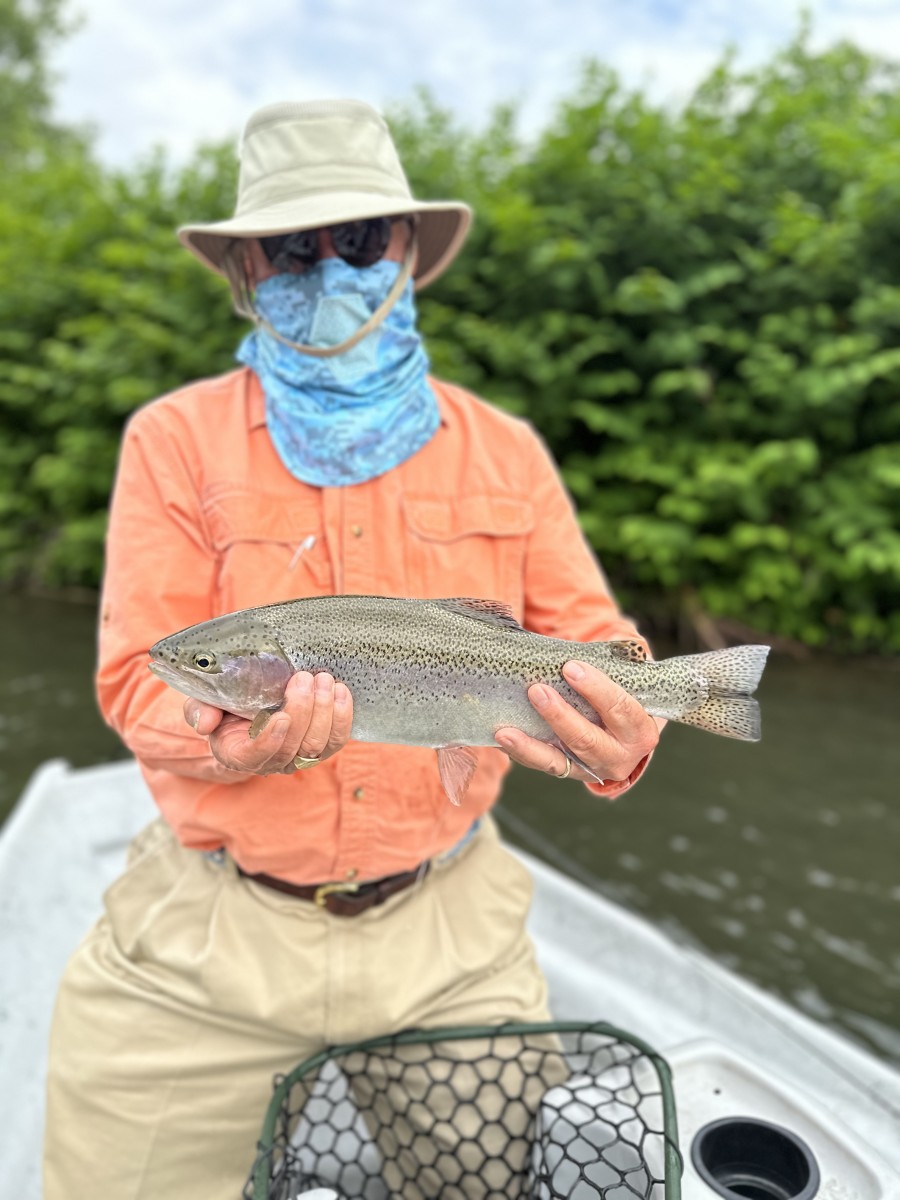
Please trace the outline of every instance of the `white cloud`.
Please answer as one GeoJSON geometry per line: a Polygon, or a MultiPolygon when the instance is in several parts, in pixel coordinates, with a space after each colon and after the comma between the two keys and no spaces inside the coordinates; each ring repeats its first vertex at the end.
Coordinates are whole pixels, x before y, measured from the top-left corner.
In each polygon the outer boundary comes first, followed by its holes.
{"type": "MultiPolygon", "coordinates": [[[[800,6],[778,0],[755,0],[753,5],[735,5],[732,0],[606,0],[277,0],[80,0],[84,27],[62,45],[54,61],[60,74],[57,110],[67,120],[91,123],[97,130],[99,151],[108,162],[128,163],[159,142],[183,160],[199,141],[235,137],[252,109],[277,100],[350,95],[380,106],[409,97],[415,84],[423,83],[468,123],[479,124],[496,103],[519,100],[525,129],[540,127],[555,101],[570,92],[584,58],[595,57],[614,67],[628,84],[647,87],[656,100],[679,101],[686,97],[730,43],[747,64],[761,60],[798,30],[800,6]]],[[[812,0],[814,40],[819,46],[847,36],[867,49],[900,59],[900,13],[895,0],[812,0]]]]}

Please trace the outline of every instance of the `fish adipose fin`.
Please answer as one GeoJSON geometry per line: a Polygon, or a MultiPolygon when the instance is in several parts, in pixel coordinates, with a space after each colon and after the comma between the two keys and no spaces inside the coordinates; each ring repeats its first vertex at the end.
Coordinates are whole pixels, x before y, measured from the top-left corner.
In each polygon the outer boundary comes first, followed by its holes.
{"type": "Polygon", "coordinates": [[[643,662],[648,661],[648,654],[643,644],[635,640],[617,640],[604,643],[607,647],[621,658],[634,662],[643,662]]]}
{"type": "Polygon", "coordinates": [[[502,626],[515,631],[526,632],[516,618],[510,606],[503,602],[474,598],[446,598],[434,602],[449,611],[487,623],[502,626]]]}
{"type": "MultiPolygon", "coordinates": [[[[758,703],[750,697],[757,687],[764,668],[770,647],[761,645],[744,645],[688,656],[681,660],[701,673],[708,681],[709,695],[706,701],[694,710],[675,717],[678,722],[699,727],[717,734],[747,741],[759,741],[761,737],[761,723],[758,703]]],[[[666,661],[673,664],[679,660],[671,659],[666,661]]]]}
{"type": "Polygon", "coordinates": [[[448,746],[437,749],[438,766],[442,784],[447,795],[453,804],[459,806],[468,788],[477,766],[477,755],[470,746],[448,746]]]}

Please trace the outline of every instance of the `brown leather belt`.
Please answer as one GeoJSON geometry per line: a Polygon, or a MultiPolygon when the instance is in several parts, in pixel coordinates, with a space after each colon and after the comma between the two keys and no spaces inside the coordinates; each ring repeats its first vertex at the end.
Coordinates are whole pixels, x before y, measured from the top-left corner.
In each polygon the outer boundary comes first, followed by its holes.
{"type": "Polygon", "coordinates": [[[310,901],[336,916],[351,917],[383,903],[392,896],[425,878],[430,868],[430,863],[426,862],[414,870],[359,884],[334,882],[318,885],[299,885],[262,873],[253,874],[244,871],[238,866],[239,873],[244,877],[272,889],[303,900],[310,901]]]}

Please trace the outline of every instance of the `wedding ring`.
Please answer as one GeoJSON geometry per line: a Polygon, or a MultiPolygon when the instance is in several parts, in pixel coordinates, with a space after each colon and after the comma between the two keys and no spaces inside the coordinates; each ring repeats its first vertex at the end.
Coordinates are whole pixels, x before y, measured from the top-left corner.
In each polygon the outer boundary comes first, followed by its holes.
{"type": "Polygon", "coordinates": [[[294,759],[294,767],[299,770],[306,769],[316,765],[321,761],[319,757],[305,757],[301,755],[297,755],[294,759]]]}
{"type": "Polygon", "coordinates": [[[562,779],[566,779],[570,776],[572,762],[567,756],[565,770],[558,778],[562,779]]]}

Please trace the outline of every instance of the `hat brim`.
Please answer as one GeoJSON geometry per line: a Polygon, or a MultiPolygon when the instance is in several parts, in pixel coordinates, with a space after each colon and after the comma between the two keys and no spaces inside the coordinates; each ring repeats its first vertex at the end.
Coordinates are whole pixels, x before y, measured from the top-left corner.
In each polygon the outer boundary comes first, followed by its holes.
{"type": "Polygon", "coordinates": [[[301,202],[293,198],[257,211],[214,223],[185,225],[178,229],[179,241],[205,265],[220,275],[225,275],[223,260],[228,245],[236,238],[251,238],[297,231],[379,216],[418,215],[417,262],[413,275],[416,287],[420,289],[432,282],[449,266],[461,248],[472,222],[472,209],[460,202],[427,202],[367,193],[330,193],[319,196],[304,196],[301,202]]]}

